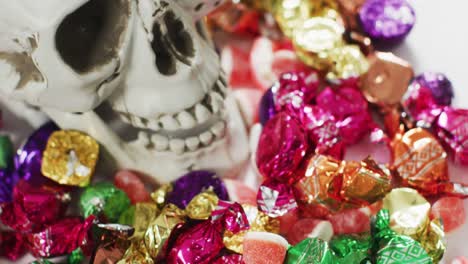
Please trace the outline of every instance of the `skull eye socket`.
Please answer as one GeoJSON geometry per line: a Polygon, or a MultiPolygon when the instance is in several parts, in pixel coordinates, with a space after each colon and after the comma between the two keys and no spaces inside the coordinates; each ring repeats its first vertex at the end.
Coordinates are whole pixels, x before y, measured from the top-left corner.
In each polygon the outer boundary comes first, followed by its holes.
{"type": "Polygon", "coordinates": [[[91,0],[66,17],[59,26],[55,38],[56,48],[64,61],[77,72],[81,74],[89,72],[101,66],[108,64],[112,59],[117,57],[122,43],[122,37],[127,28],[130,12],[130,5],[128,0],[91,0]]]}
{"type": "Polygon", "coordinates": [[[164,21],[166,25],[168,33],[168,37],[173,44],[176,50],[183,55],[190,58],[194,57],[195,52],[192,38],[185,28],[183,22],[175,16],[174,12],[167,12],[164,17],[164,21]]]}

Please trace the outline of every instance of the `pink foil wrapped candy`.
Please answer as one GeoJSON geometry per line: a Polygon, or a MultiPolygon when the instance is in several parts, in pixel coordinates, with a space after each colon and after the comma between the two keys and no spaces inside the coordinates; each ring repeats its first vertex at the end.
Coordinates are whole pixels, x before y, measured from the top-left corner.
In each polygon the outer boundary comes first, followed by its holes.
{"type": "Polygon", "coordinates": [[[308,141],[305,133],[297,121],[289,115],[285,113],[279,113],[267,122],[263,129],[259,142],[256,157],[256,162],[260,172],[265,178],[274,179],[281,182],[286,182],[295,181],[294,177],[294,173],[299,167],[306,154],[308,147],[308,141]]]}
{"type": "Polygon", "coordinates": [[[21,257],[26,253],[26,245],[23,236],[20,232],[2,231],[0,234],[0,257],[5,257],[12,261],[15,261],[21,257]]]}
{"type": "Polygon", "coordinates": [[[444,74],[440,73],[429,72],[425,72],[415,77],[412,82],[410,86],[418,90],[418,87],[423,87],[429,89],[434,97],[435,101],[438,105],[446,106],[450,106],[453,98],[454,97],[454,93],[452,84],[448,78],[444,74]]]}
{"type": "Polygon", "coordinates": [[[318,75],[314,72],[308,74],[304,72],[287,72],[282,74],[279,79],[272,88],[274,94],[276,105],[278,111],[284,110],[288,104],[294,104],[295,107],[299,107],[301,105],[308,104],[312,103],[317,94],[319,86],[318,75]]]}
{"type": "Polygon", "coordinates": [[[64,215],[68,201],[70,200],[69,194],[59,189],[55,189],[43,186],[39,187],[34,187],[28,182],[22,180],[15,186],[13,196],[14,197],[13,202],[2,204],[2,213],[0,217],[3,223],[17,231],[22,232],[34,232],[40,230],[47,224],[53,223],[64,215]]]}
{"type": "Polygon", "coordinates": [[[77,248],[81,248],[86,255],[90,255],[93,247],[92,243],[91,230],[92,225],[95,218],[93,215],[84,220],[77,218],[65,218],[47,227],[40,232],[27,234],[28,246],[31,253],[36,257],[49,258],[47,257],[59,256],[69,254],[77,248]]]}
{"type": "Polygon", "coordinates": [[[468,165],[468,110],[464,109],[454,109],[446,107],[439,116],[435,125],[435,132],[439,139],[439,140],[443,142],[447,150],[451,153],[453,158],[455,162],[464,165],[468,165]]]}
{"type": "Polygon", "coordinates": [[[373,121],[368,109],[368,103],[362,94],[357,88],[343,86],[336,90],[332,90],[331,88],[327,88],[320,93],[317,97],[317,105],[332,114],[336,120],[336,125],[339,129],[342,140],[348,145],[354,144],[361,140],[366,135],[376,126],[373,121]]]}
{"type": "Polygon", "coordinates": [[[298,207],[296,203],[292,188],[289,185],[272,180],[266,180],[260,187],[258,191],[257,198],[257,203],[260,210],[266,214],[271,217],[276,217],[284,215],[298,207]]]}
{"type": "Polygon", "coordinates": [[[402,105],[406,111],[416,123],[419,127],[430,127],[434,122],[437,118],[437,116],[441,113],[442,107],[438,105],[434,96],[429,88],[423,87],[416,85],[412,84],[402,100],[402,105]]]}
{"type": "Polygon", "coordinates": [[[185,224],[180,224],[174,228],[168,241],[167,248],[166,263],[171,264],[209,264],[215,261],[224,247],[223,238],[223,233],[226,230],[236,233],[249,228],[248,220],[240,204],[220,201],[217,209],[212,212],[212,216],[209,220],[193,223],[189,222],[185,224]]]}
{"type": "Polygon", "coordinates": [[[329,155],[338,159],[342,159],[344,154],[344,144],[341,138],[340,133],[335,117],[329,112],[318,106],[304,106],[299,113],[299,119],[303,128],[304,128],[307,133],[309,139],[315,147],[315,153],[320,154],[329,155]]]}

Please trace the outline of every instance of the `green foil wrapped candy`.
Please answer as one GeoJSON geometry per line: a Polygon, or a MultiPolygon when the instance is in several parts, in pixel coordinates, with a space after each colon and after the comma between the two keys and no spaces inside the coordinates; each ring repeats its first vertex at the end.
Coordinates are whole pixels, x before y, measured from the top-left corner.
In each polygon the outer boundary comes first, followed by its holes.
{"type": "Polygon", "coordinates": [[[339,263],[344,263],[348,264],[353,263],[361,263],[370,257],[370,253],[371,239],[370,234],[364,234],[360,235],[346,235],[334,237],[330,242],[330,247],[334,253],[339,259],[339,263]]]}
{"type": "Polygon", "coordinates": [[[372,227],[373,237],[373,251],[376,259],[375,263],[382,264],[389,264],[393,263],[398,264],[414,263],[415,264],[431,264],[433,263],[432,259],[424,249],[419,242],[406,235],[401,235],[390,229],[390,215],[388,210],[383,209],[379,212],[374,220],[372,227]]]}
{"type": "Polygon", "coordinates": [[[287,255],[285,263],[288,264],[308,264],[331,263],[336,263],[335,260],[336,258],[331,251],[327,242],[316,238],[307,238],[296,245],[288,249],[287,255]]]}
{"type": "Polygon", "coordinates": [[[8,136],[1,135],[0,138],[0,169],[5,169],[11,166],[13,158],[14,152],[13,144],[8,136]]]}
{"type": "Polygon", "coordinates": [[[90,215],[94,215],[102,217],[111,222],[116,222],[119,218],[122,213],[130,206],[130,201],[127,195],[122,190],[118,189],[113,185],[109,183],[103,182],[102,183],[98,183],[93,186],[87,187],[80,197],[80,207],[84,215],[84,217],[88,217],[90,215]]]}

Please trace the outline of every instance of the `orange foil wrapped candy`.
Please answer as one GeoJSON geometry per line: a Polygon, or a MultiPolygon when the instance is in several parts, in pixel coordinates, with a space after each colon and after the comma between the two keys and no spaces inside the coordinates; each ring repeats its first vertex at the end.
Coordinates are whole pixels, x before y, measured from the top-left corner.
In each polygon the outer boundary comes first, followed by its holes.
{"type": "Polygon", "coordinates": [[[376,52],[368,57],[369,65],[369,69],[366,74],[362,75],[360,81],[362,90],[369,102],[377,104],[385,109],[397,106],[406,92],[410,82],[414,74],[412,67],[409,63],[391,53],[381,52],[376,52]]]}
{"type": "MultiPolygon", "coordinates": [[[[375,202],[383,198],[391,190],[391,182],[390,171],[377,165],[372,159],[368,158],[360,162],[353,162],[339,161],[329,157],[321,155],[316,155],[310,160],[304,177],[295,185],[297,198],[300,204],[305,206],[306,210],[312,209],[320,211],[322,214],[327,211],[334,212],[344,209],[361,207],[375,202]]],[[[318,216],[324,216],[326,215],[315,215],[318,216]]]]}
{"type": "Polygon", "coordinates": [[[393,155],[394,161],[393,168],[398,174],[406,185],[413,187],[419,190],[422,194],[427,195],[446,194],[460,196],[468,196],[468,188],[463,185],[455,183],[451,183],[449,178],[448,171],[447,154],[442,146],[430,132],[421,128],[416,128],[410,130],[402,135],[397,134],[392,143],[393,155]]]}

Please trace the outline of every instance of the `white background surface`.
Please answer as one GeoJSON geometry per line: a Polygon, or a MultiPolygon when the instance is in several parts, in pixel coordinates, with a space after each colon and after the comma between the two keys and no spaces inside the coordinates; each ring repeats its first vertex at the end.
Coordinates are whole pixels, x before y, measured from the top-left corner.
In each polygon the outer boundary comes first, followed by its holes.
{"type": "MultiPolygon", "coordinates": [[[[468,108],[468,0],[410,0],[417,12],[417,23],[407,40],[393,52],[412,63],[416,73],[427,71],[437,71],[445,73],[451,80],[455,89],[456,98],[454,103],[458,107],[468,108]]],[[[468,255],[468,223],[448,236],[448,250],[442,263],[449,263],[455,257],[461,255],[468,255]]],[[[458,168],[451,165],[451,176],[454,180],[468,182],[468,168],[458,168]]],[[[18,131],[19,127],[29,128],[17,119],[13,119],[9,113],[4,113],[8,124],[14,124],[8,128],[11,132],[18,131]]],[[[28,132],[22,129],[19,138],[24,138],[28,132]]],[[[468,200],[464,205],[468,211],[468,200]]],[[[0,263],[10,263],[1,259],[0,263]]],[[[27,263],[26,259],[21,263],[27,263]]],[[[0,99],[0,108],[2,108],[0,99]]]]}

